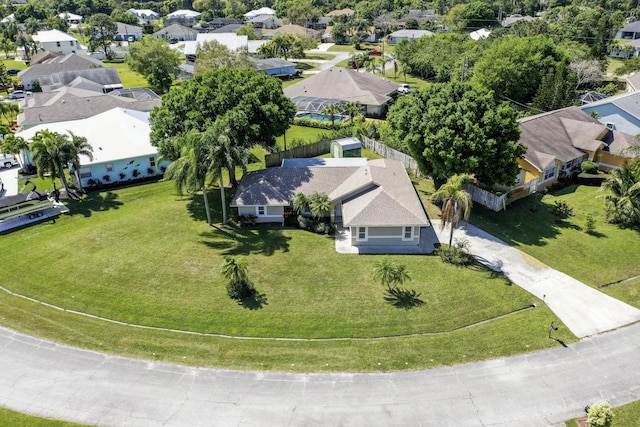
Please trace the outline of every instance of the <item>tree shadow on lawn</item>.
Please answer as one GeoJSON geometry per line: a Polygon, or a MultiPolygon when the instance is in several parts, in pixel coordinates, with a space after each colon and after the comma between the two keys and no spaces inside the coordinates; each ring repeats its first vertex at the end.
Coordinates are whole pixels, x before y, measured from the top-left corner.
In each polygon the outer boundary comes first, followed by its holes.
{"type": "Polygon", "coordinates": [[[268,301],[266,295],[258,292],[259,291],[253,291],[252,295],[239,302],[238,304],[250,310],[255,310],[262,309],[264,305],[268,305],[268,301]]]}
{"type": "Polygon", "coordinates": [[[420,306],[425,304],[424,301],[419,298],[422,295],[413,290],[406,289],[400,288],[396,288],[392,290],[387,289],[385,292],[384,301],[392,305],[397,308],[409,309],[420,306]]]}
{"type": "Polygon", "coordinates": [[[201,237],[206,238],[201,242],[210,248],[220,252],[221,255],[249,255],[253,254],[272,255],[277,251],[284,252],[289,252],[289,241],[291,238],[283,235],[281,229],[271,228],[267,226],[259,226],[255,228],[236,228],[222,229],[216,228],[209,232],[201,234],[201,237]]]}
{"type": "Polygon", "coordinates": [[[70,200],[67,204],[70,210],[70,215],[82,215],[89,218],[95,212],[103,212],[113,209],[117,209],[124,204],[117,200],[118,194],[110,191],[100,192],[94,191],[96,192],[90,192],[83,199],[77,200],[70,200]]]}

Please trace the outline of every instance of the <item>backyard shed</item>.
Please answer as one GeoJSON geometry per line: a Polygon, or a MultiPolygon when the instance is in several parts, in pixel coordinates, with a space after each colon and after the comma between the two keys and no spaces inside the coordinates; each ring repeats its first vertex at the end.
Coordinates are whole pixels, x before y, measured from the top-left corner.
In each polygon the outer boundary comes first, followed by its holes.
{"type": "Polygon", "coordinates": [[[353,137],[344,138],[331,141],[331,154],[333,158],[342,158],[357,157],[361,157],[361,150],[362,144],[357,138],[353,137]]]}

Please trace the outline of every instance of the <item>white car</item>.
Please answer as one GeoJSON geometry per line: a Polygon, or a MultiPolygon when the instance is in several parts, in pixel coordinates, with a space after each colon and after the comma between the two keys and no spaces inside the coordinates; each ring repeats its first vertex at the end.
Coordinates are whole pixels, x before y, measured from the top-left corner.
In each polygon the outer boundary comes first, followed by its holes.
{"type": "Polygon", "coordinates": [[[9,168],[19,164],[18,160],[17,159],[13,154],[9,154],[5,155],[0,153],[0,167],[9,168]]]}
{"type": "Polygon", "coordinates": [[[410,93],[413,89],[407,84],[401,84],[398,89],[398,93],[405,94],[406,94],[410,93]]]}

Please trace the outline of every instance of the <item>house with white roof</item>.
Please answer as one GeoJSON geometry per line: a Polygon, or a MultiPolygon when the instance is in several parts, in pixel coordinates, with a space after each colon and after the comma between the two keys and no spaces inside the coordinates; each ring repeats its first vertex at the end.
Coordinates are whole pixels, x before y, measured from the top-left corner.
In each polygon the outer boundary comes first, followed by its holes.
{"type": "Polygon", "coordinates": [[[46,31],[40,31],[32,36],[33,40],[38,44],[38,50],[42,50],[66,54],[83,52],[83,48],[75,37],[67,33],[57,30],[48,30],[46,31]]]}
{"type": "Polygon", "coordinates": [[[248,36],[244,35],[239,35],[235,33],[199,33],[195,41],[186,41],[184,45],[184,54],[188,61],[194,62],[196,58],[196,54],[197,48],[207,42],[216,41],[226,47],[233,52],[243,49],[248,49],[249,44],[248,41],[248,36]]]}
{"type": "Polygon", "coordinates": [[[68,12],[63,12],[58,15],[59,18],[66,20],[67,24],[71,27],[75,27],[79,24],[83,23],[83,17],[80,15],[75,14],[68,12]]]}
{"type": "Polygon", "coordinates": [[[198,23],[201,17],[201,13],[196,11],[190,10],[178,10],[171,13],[165,17],[164,21],[164,25],[167,26],[171,25],[175,23],[186,26],[191,27],[198,23]]]}
{"type": "Polygon", "coordinates": [[[264,15],[276,17],[276,12],[275,10],[268,7],[263,7],[258,9],[250,11],[244,14],[245,20],[249,20],[258,16],[266,16],[264,15]]]}
{"type": "Polygon", "coordinates": [[[418,30],[402,29],[404,30],[399,30],[390,34],[387,39],[387,43],[391,45],[399,43],[402,40],[406,40],[411,41],[426,36],[431,36],[434,34],[430,31],[426,30],[418,30]]]}
{"type": "Polygon", "coordinates": [[[80,156],[80,166],[79,175],[83,186],[90,187],[99,183],[107,183],[124,182],[162,174],[167,162],[161,165],[157,164],[159,156],[157,148],[151,145],[150,138],[149,112],[138,111],[121,108],[114,108],[105,112],[84,119],[42,124],[21,131],[15,134],[29,141],[38,132],[44,130],[65,134],[72,132],[75,136],[85,137],[92,148],[93,160],[85,156],[80,156]]]}
{"type": "Polygon", "coordinates": [[[160,19],[160,14],[152,10],[146,9],[136,9],[132,8],[127,10],[127,13],[131,14],[136,16],[141,24],[151,23],[152,21],[160,19]]]}
{"type": "Polygon", "coordinates": [[[331,220],[344,229],[345,238],[357,253],[365,253],[374,248],[384,253],[433,252],[436,239],[428,239],[429,232],[435,237],[431,225],[423,206],[401,162],[387,159],[371,160],[352,158],[348,159],[296,159],[281,166],[250,172],[243,177],[230,206],[237,208],[239,215],[254,215],[257,223],[284,223],[285,216],[293,212],[292,201],[299,192],[308,196],[315,192],[326,193],[331,202],[331,220]]]}

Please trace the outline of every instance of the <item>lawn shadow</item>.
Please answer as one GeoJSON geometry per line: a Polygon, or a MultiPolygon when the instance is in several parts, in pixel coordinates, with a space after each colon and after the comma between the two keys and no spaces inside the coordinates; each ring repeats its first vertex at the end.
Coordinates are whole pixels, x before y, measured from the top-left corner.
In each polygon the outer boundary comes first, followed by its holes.
{"type": "Polygon", "coordinates": [[[277,228],[271,228],[267,226],[260,226],[253,228],[235,228],[227,230],[216,228],[209,232],[200,235],[206,239],[201,242],[210,248],[220,252],[221,255],[249,255],[253,254],[272,255],[276,252],[289,252],[289,237],[283,235],[282,230],[277,228]]]}
{"type": "Polygon", "coordinates": [[[117,200],[118,194],[111,191],[107,191],[105,192],[89,192],[83,199],[77,200],[69,200],[67,204],[70,211],[70,215],[82,215],[89,218],[93,213],[107,211],[113,209],[115,210],[124,204],[117,200]]]}
{"type": "Polygon", "coordinates": [[[502,271],[503,262],[499,260],[492,264],[489,260],[479,256],[474,256],[474,261],[466,266],[467,268],[483,273],[483,272],[488,274],[490,279],[502,279],[505,283],[505,285],[510,286],[513,284],[502,271]]]}
{"type": "Polygon", "coordinates": [[[396,288],[392,290],[387,289],[385,292],[384,300],[388,303],[392,305],[397,308],[409,309],[423,305],[425,303],[420,298],[421,294],[419,294],[414,290],[405,289],[401,288],[396,288]]]}
{"type": "Polygon", "coordinates": [[[606,234],[593,230],[595,231],[586,231],[585,233],[593,237],[598,238],[605,238],[608,236],[606,234]]]}
{"type": "Polygon", "coordinates": [[[259,291],[253,291],[252,295],[239,302],[238,304],[250,310],[255,310],[262,309],[264,305],[268,305],[268,303],[266,295],[258,292],[259,291]]]}

